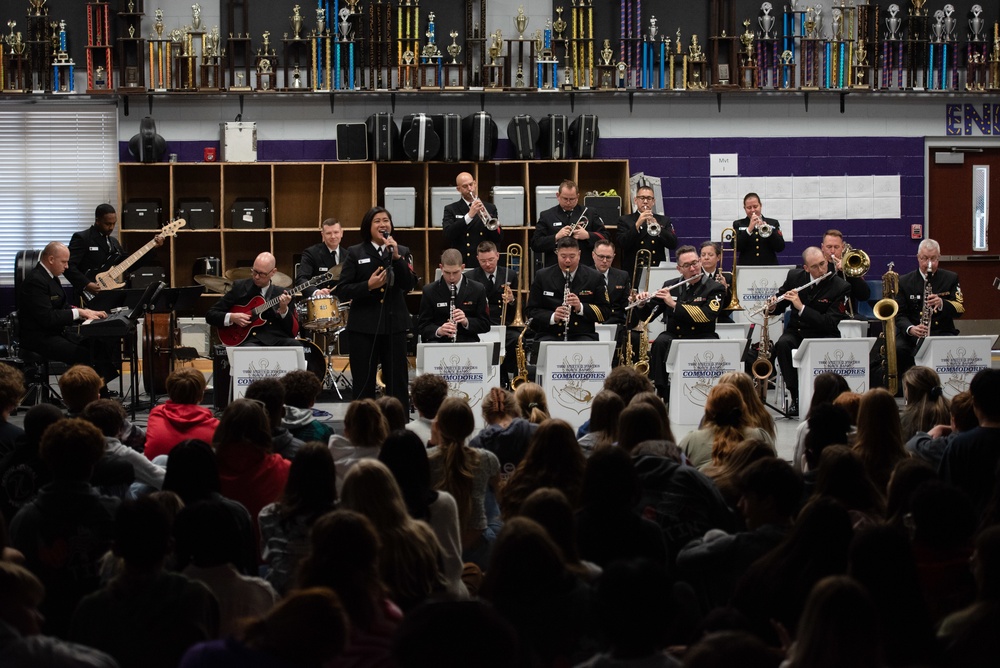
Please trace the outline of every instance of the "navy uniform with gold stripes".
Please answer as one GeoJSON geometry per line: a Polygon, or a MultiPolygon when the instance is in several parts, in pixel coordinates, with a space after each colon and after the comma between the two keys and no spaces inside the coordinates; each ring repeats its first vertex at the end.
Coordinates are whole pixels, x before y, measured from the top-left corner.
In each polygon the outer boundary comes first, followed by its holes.
{"type": "MultiPolygon", "coordinates": [[[[914,355],[920,340],[910,334],[911,328],[920,325],[924,302],[925,274],[917,270],[899,277],[899,289],[895,298],[899,309],[896,319],[897,335],[897,373],[900,378],[914,363],[914,355]]],[[[959,283],[959,277],[955,272],[939,269],[931,275],[931,291],[941,298],[941,307],[931,314],[930,336],[956,336],[960,333],[953,322],[965,313],[964,299],[959,283]]]]}
{"type": "MultiPolygon", "coordinates": [[[[675,306],[671,311],[662,300],[653,299],[647,307],[641,308],[640,318],[651,320],[663,313],[667,328],[655,339],[650,352],[650,365],[652,378],[661,396],[667,397],[669,385],[665,364],[673,339],[690,339],[719,338],[714,329],[721,310],[725,305],[723,301],[726,289],[720,284],[701,272],[701,280],[674,290],[675,306]]],[[[662,287],[669,287],[685,279],[679,277],[665,282],[662,287]]]]}
{"type": "MultiPolygon", "coordinates": [[[[573,312],[570,318],[569,341],[598,340],[595,324],[606,322],[612,313],[604,277],[594,269],[581,264],[571,273],[570,292],[579,298],[583,312],[573,312]]],[[[540,334],[538,341],[563,340],[564,324],[553,321],[554,312],[564,301],[565,276],[561,266],[555,265],[537,271],[532,282],[527,308],[532,321],[532,329],[540,334]]]]}

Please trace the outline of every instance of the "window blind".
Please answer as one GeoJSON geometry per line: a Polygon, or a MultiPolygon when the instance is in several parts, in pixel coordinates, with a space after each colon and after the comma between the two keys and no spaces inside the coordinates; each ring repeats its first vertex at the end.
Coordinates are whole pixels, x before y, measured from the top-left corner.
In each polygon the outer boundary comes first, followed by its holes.
{"type": "Polygon", "coordinates": [[[15,253],[24,249],[41,249],[51,241],[60,241],[68,245],[72,234],[93,224],[96,205],[107,202],[116,204],[118,186],[117,111],[114,107],[66,109],[64,105],[42,108],[37,105],[26,105],[21,109],[0,110],[0,285],[13,285],[15,253]]]}

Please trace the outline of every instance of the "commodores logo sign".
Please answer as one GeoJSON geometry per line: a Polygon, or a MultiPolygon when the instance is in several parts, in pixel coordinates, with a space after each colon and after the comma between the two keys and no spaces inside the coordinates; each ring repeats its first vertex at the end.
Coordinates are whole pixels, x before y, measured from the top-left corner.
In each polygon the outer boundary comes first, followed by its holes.
{"type": "Polygon", "coordinates": [[[254,362],[249,363],[248,368],[243,370],[241,374],[237,375],[236,381],[237,385],[247,386],[258,380],[265,378],[280,377],[284,376],[287,372],[280,364],[276,362],[274,368],[270,368],[272,361],[266,358],[261,358],[254,362]]]}
{"type": "Polygon", "coordinates": [[[737,371],[736,364],[728,361],[723,354],[716,361],[714,352],[707,350],[699,355],[695,355],[692,361],[687,364],[688,368],[682,370],[683,390],[684,395],[690,402],[699,406],[704,406],[708,393],[722,375],[731,371],[737,371]]]}
{"type": "Polygon", "coordinates": [[[934,368],[940,377],[943,385],[948,386],[956,392],[968,391],[970,377],[981,370],[987,368],[983,358],[963,347],[956,349],[954,353],[950,350],[934,368]]]}
{"type": "Polygon", "coordinates": [[[853,353],[848,355],[842,350],[839,349],[825,354],[823,360],[820,361],[819,366],[813,367],[813,376],[829,372],[836,373],[846,378],[851,376],[864,377],[867,373],[867,369],[868,359],[860,360],[855,357],[853,353]]]}
{"type": "Polygon", "coordinates": [[[594,392],[599,391],[607,374],[606,370],[591,357],[585,360],[583,354],[576,353],[568,357],[564,357],[562,362],[556,365],[556,371],[550,375],[553,382],[552,396],[559,405],[573,411],[578,414],[588,410],[592,401],[594,392]]]}

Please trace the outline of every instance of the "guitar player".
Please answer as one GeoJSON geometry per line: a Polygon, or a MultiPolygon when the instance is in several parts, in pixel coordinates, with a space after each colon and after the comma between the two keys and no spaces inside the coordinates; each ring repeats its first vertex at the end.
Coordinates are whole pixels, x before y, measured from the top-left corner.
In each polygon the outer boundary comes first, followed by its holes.
{"type": "Polygon", "coordinates": [[[261,252],[253,263],[251,278],[236,281],[231,290],[210,308],[205,317],[208,324],[220,328],[234,326],[242,328],[249,326],[254,319],[249,313],[239,311],[257,297],[262,297],[265,302],[278,298],[277,305],[263,312],[260,317],[265,321],[262,325],[252,328],[241,345],[286,346],[302,345],[295,337],[297,326],[294,310],[290,308],[291,296],[283,289],[272,284],[271,280],[276,270],[276,259],[270,252],[261,252]]]}
{"type": "MultiPolygon", "coordinates": [[[[125,251],[117,238],[112,235],[118,220],[115,208],[109,204],[99,204],[95,211],[95,222],[93,226],[82,231],[74,233],[69,244],[70,255],[69,266],[64,275],[72,285],[78,300],[82,297],[84,291],[95,294],[102,289],[93,279],[100,272],[109,269],[126,257],[125,251]]],[[[157,246],[162,246],[163,237],[156,237],[157,246]]]]}

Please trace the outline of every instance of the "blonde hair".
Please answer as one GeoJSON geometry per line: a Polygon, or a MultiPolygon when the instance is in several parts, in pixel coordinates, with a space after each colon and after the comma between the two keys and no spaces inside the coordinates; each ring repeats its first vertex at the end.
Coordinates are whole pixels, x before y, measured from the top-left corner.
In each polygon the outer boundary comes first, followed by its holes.
{"type": "Polygon", "coordinates": [[[776,438],[776,429],[774,420],[768,412],[753,383],[753,379],[746,373],[735,371],[723,374],[718,380],[718,384],[732,384],[739,390],[746,409],[746,418],[749,426],[761,428],[770,435],[772,439],[776,438]]]}
{"type": "Polygon", "coordinates": [[[80,364],[72,366],[60,376],[58,381],[63,400],[69,413],[79,413],[89,403],[99,398],[100,390],[104,384],[102,377],[92,367],[80,364]]]}
{"type": "Polygon", "coordinates": [[[514,395],[523,415],[532,423],[539,424],[545,420],[551,418],[547,404],[547,397],[543,388],[535,383],[527,382],[520,385],[515,391],[514,395]]]}
{"type": "Polygon", "coordinates": [[[482,400],[482,414],[484,421],[488,424],[495,424],[505,417],[517,418],[523,415],[513,393],[502,388],[494,386],[482,400]]]}

